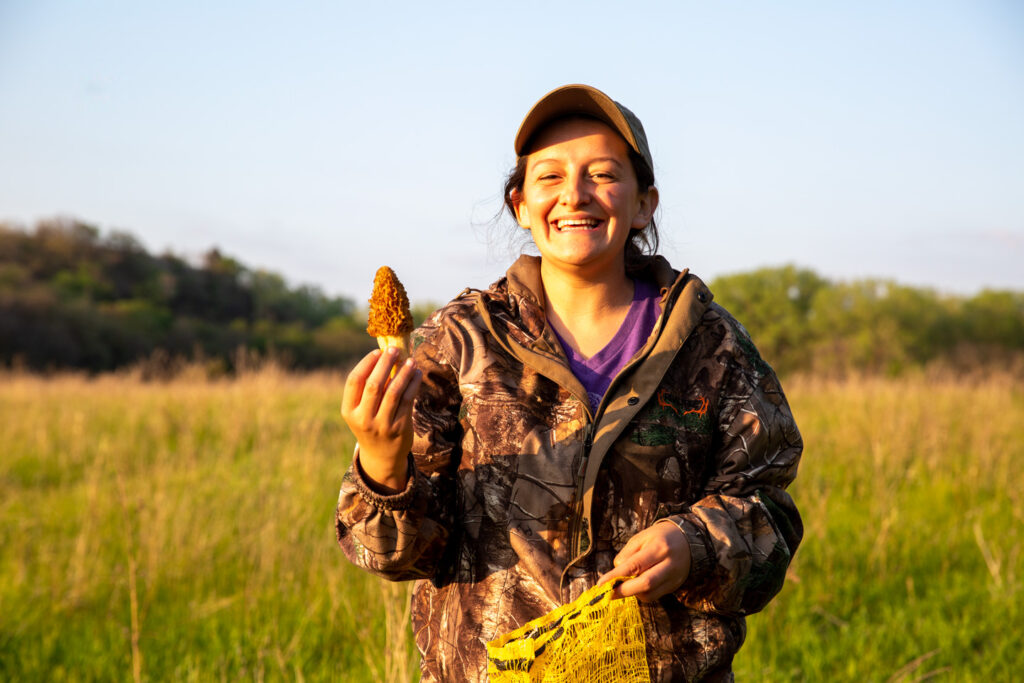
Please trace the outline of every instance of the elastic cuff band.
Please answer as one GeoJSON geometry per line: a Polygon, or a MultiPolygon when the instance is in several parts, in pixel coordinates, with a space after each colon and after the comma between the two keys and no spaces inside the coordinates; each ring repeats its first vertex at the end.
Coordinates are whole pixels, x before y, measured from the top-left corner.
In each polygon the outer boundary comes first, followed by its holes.
{"type": "Polygon", "coordinates": [[[664,521],[672,522],[686,536],[690,551],[691,559],[690,571],[687,578],[678,590],[684,592],[698,585],[703,584],[707,577],[713,570],[715,562],[715,556],[708,537],[706,529],[701,523],[695,521],[688,516],[674,516],[665,519],[664,521]]]}
{"type": "Polygon", "coordinates": [[[403,510],[411,507],[415,496],[415,490],[418,477],[411,452],[408,456],[408,478],[404,490],[393,494],[384,494],[373,490],[367,483],[367,478],[359,463],[359,452],[357,447],[350,470],[356,487],[362,497],[376,507],[384,511],[403,510]]]}

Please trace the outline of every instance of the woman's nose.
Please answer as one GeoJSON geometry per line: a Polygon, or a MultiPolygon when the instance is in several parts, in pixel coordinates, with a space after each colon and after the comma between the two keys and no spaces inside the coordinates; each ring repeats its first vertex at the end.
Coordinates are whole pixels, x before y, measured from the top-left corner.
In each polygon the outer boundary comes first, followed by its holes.
{"type": "Polygon", "coordinates": [[[590,196],[585,177],[582,174],[574,175],[567,177],[561,193],[561,204],[568,206],[578,206],[586,204],[589,200],[590,196]]]}

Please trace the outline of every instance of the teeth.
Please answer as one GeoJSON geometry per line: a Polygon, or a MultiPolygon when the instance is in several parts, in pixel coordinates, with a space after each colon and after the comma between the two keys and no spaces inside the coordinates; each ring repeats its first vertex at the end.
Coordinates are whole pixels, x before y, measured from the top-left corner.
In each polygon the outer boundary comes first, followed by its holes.
{"type": "Polygon", "coordinates": [[[586,219],[561,219],[556,222],[558,228],[575,227],[593,227],[597,225],[598,221],[596,219],[588,218],[586,219]]]}

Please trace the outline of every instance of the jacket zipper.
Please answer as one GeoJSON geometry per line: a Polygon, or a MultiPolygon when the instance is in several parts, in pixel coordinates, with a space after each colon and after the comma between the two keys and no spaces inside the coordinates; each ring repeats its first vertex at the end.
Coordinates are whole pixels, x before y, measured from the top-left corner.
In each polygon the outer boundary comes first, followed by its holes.
{"type": "MultiPolygon", "coordinates": [[[[593,438],[598,417],[602,415],[606,400],[616,386],[620,377],[643,361],[649,354],[649,352],[624,366],[612,380],[593,417],[585,428],[583,450],[580,468],[577,474],[577,482],[570,529],[570,562],[574,561],[580,555],[581,536],[583,519],[583,489],[587,467],[593,443],[593,438]]],[[[655,337],[659,339],[667,317],[664,309],[655,324],[652,334],[656,332],[655,337]]]]}
{"type": "Polygon", "coordinates": [[[569,555],[570,559],[575,559],[580,551],[583,499],[583,487],[590,453],[593,443],[594,421],[589,421],[585,428],[581,461],[576,478],[577,479],[571,521],[569,555]]]}

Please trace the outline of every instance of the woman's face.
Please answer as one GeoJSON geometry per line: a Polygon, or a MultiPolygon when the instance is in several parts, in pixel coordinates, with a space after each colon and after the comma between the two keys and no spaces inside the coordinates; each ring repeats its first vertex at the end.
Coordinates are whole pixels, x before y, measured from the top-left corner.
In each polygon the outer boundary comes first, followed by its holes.
{"type": "Polygon", "coordinates": [[[649,223],[657,203],[657,189],[647,188],[641,193],[629,156],[627,143],[609,126],[597,120],[574,118],[557,122],[542,130],[528,158],[522,191],[512,196],[519,224],[530,231],[546,265],[578,275],[593,277],[624,271],[624,250],[632,228],[642,229],[649,223]]]}

